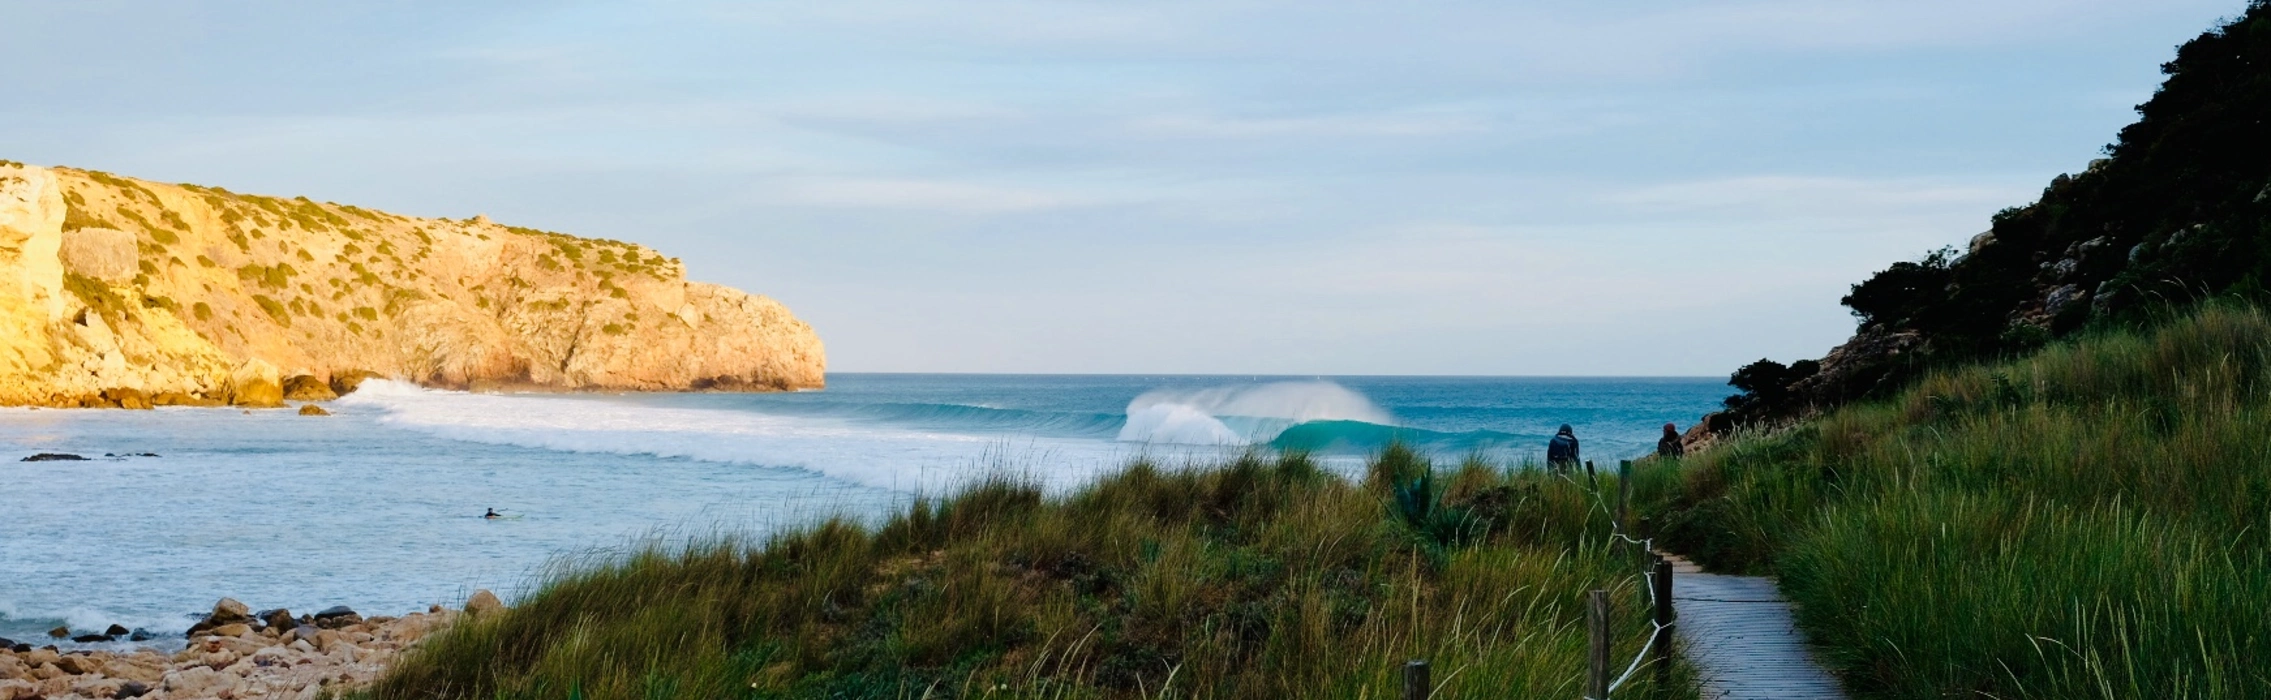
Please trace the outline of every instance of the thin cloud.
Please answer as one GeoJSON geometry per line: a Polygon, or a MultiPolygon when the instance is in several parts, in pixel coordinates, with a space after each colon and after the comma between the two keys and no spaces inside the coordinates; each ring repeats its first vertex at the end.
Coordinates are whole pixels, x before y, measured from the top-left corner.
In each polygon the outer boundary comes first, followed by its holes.
{"type": "Polygon", "coordinates": [[[1085,203],[1082,199],[1037,189],[940,180],[876,178],[795,178],[774,181],[759,187],[760,198],[784,205],[841,208],[915,210],[983,214],[1023,212],[1066,207],[1085,203]]]}

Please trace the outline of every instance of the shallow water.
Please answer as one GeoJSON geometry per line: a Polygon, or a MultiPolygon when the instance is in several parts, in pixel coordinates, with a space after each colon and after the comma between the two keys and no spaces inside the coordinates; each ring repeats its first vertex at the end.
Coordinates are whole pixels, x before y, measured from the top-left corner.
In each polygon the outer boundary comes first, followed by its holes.
{"type": "Polygon", "coordinates": [[[1276,445],[1315,449],[1334,467],[1352,471],[1386,440],[1404,440],[1448,460],[1478,453],[1509,464],[1534,459],[1557,424],[1573,423],[1591,459],[1608,461],[1649,451],[1664,421],[1693,421],[1728,390],[1716,379],[1347,378],[1307,379],[1188,376],[833,375],[826,391],[786,394],[470,395],[379,382],[331,405],[334,417],[311,418],[284,411],[179,408],[145,412],[0,409],[0,637],[43,643],[50,626],[95,631],[113,623],[176,635],[219,596],[302,612],[345,603],[367,614],[400,614],[491,587],[509,599],[553,560],[723,532],[759,535],[829,515],[877,518],[917,493],[939,493],[975,475],[1012,470],[1062,490],[1139,455],[1175,462],[1276,445]],[[96,458],[85,462],[15,462],[34,452],[72,452],[96,458]],[[477,516],[493,506],[511,517],[494,522],[477,516]],[[100,457],[141,451],[159,457],[100,457]]]}

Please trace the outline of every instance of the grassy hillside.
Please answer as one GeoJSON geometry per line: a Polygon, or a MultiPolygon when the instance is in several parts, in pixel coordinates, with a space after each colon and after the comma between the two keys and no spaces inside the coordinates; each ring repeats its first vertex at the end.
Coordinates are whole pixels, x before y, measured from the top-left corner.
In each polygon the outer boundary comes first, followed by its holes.
{"type": "MultiPolygon", "coordinates": [[[[1439,474],[1410,452],[1390,449],[1361,484],[1321,471],[1303,456],[1249,457],[1212,467],[1168,469],[1141,463],[1059,498],[1010,480],[980,484],[946,500],[922,501],[874,530],[838,520],[774,538],[758,546],[730,541],[644,554],[562,575],[508,613],[459,626],[429,642],[365,695],[371,698],[933,697],[1164,698],[1395,697],[1405,659],[1429,658],[1446,697],[1577,697],[1586,663],[1581,595],[1591,588],[1611,589],[1618,610],[1615,658],[1629,660],[1645,637],[1643,593],[1630,546],[1611,546],[1608,517],[1593,492],[1570,480],[1470,464],[1439,474]]],[[[1658,697],[1643,676],[1622,697],[1658,697]]],[[[1660,697],[1693,697],[1685,686],[1660,697]]]]}
{"type": "Polygon", "coordinates": [[[1747,436],[1687,460],[1676,488],[1652,495],[1655,521],[1674,546],[1720,568],[1780,573],[1787,593],[1804,606],[1801,621],[1855,686],[1885,698],[2271,698],[2271,475],[2271,316],[2250,307],[2212,306],[2150,332],[2102,333],[2051,346],[2024,360],[1932,374],[1895,398],[1851,406],[1778,434],[1747,436]]]}

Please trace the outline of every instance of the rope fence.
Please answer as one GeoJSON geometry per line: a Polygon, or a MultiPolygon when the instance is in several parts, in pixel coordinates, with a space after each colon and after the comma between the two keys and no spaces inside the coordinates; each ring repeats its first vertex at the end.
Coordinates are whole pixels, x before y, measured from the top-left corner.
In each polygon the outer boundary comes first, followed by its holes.
{"type": "MultiPolygon", "coordinates": [[[[1651,613],[1648,635],[1622,673],[1612,679],[1610,626],[1612,609],[1607,590],[1595,589],[1587,593],[1589,644],[1589,664],[1583,700],[1613,700],[1616,692],[1633,679],[1644,666],[1654,668],[1657,688],[1670,688],[1672,679],[1673,635],[1677,621],[1674,607],[1672,563],[1656,553],[1651,538],[1635,538],[1625,532],[1632,487],[1632,462],[1628,460],[1619,463],[1616,498],[1613,508],[1605,501],[1591,461],[1585,462],[1586,482],[1580,485],[1572,474],[1561,474],[1562,478],[1587,490],[1599,510],[1611,518],[1610,546],[1622,543],[1637,545],[1647,564],[1641,572],[1651,613]]],[[[1428,661],[1421,659],[1408,660],[1403,669],[1401,700],[1428,700],[1434,692],[1428,661]]]]}

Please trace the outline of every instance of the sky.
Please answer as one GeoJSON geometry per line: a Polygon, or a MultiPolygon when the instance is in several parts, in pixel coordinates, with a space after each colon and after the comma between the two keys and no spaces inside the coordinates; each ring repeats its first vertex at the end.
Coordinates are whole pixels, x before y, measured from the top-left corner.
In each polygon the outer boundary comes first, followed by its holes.
{"type": "Polygon", "coordinates": [[[830,0],[826,2],[181,2],[17,0],[0,43],[0,158],[338,202],[418,216],[467,217],[645,244],[686,261],[689,277],[778,298],[821,333],[832,371],[902,372],[1721,376],[1749,360],[1818,357],[1854,330],[1837,298],[1876,269],[1976,235],[1996,210],[2031,202],[2054,175],[2082,170],[2152,93],[2175,46],[2245,8],[2242,0],[1783,0],[1382,2],[830,0]]]}

